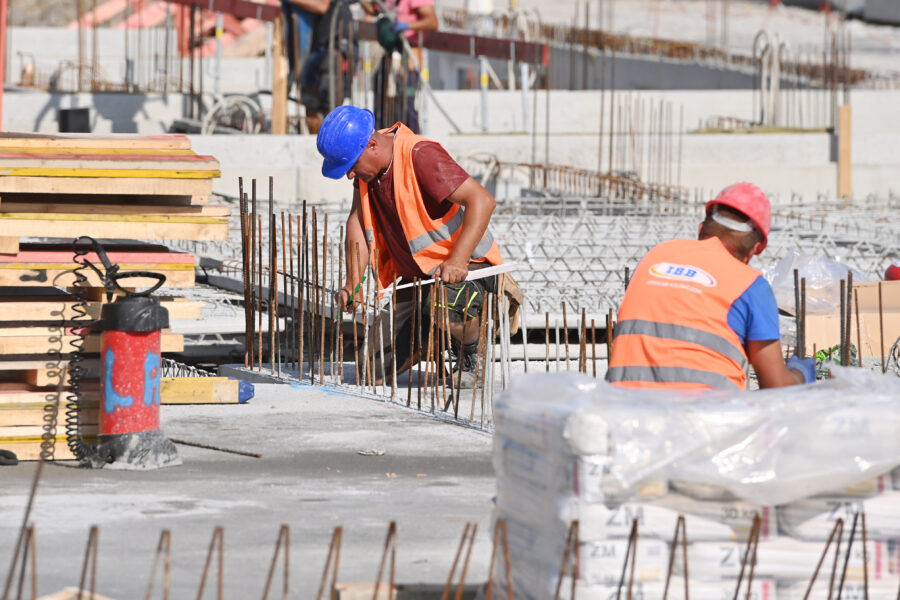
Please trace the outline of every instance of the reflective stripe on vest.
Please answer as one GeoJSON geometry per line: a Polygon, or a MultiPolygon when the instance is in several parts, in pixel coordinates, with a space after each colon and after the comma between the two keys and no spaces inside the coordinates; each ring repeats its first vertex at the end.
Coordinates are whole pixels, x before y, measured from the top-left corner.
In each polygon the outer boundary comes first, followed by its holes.
{"type": "MultiPolygon", "coordinates": [[[[455,204],[441,218],[431,218],[424,206],[421,190],[416,179],[412,156],[412,152],[416,144],[425,140],[398,122],[394,127],[379,131],[384,134],[394,129],[393,181],[395,206],[400,223],[413,259],[423,273],[432,274],[449,256],[453,248],[454,240],[461,235],[465,211],[463,206],[455,204]]],[[[364,231],[371,258],[376,248],[380,251],[378,255],[379,284],[382,289],[390,285],[395,275],[395,265],[388,251],[383,235],[374,219],[369,201],[368,186],[360,180],[359,187],[360,208],[364,231]]],[[[470,260],[485,261],[493,265],[503,264],[503,260],[496,242],[487,230],[472,252],[470,260]]]]}
{"type": "MultiPolygon", "coordinates": [[[[414,255],[436,242],[440,242],[451,238],[454,233],[462,226],[465,209],[461,205],[453,218],[439,229],[427,232],[409,242],[410,253],[414,255]]],[[[489,229],[476,246],[471,257],[472,260],[477,260],[485,258],[491,250],[494,244],[494,239],[489,229]]],[[[429,274],[433,273],[437,266],[429,270],[429,274]]]]}
{"type": "Polygon", "coordinates": [[[733,257],[717,237],[700,240],[675,240],[661,243],[649,251],[635,270],[619,310],[619,322],[614,333],[616,338],[609,361],[608,381],[626,387],[688,389],[708,387],[730,389],[746,387],[748,359],[739,333],[729,325],[728,316],[733,304],[760,276],[759,272],[733,257]]]}
{"type": "Polygon", "coordinates": [[[626,382],[677,383],[694,383],[708,386],[717,389],[740,389],[734,381],[722,374],[683,367],[641,366],[609,367],[606,378],[609,383],[626,382]]]}
{"type": "Polygon", "coordinates": [[[426,232],[408,242],[410,252],[414,255],[435,243],[444,241],[450,239],[455,232],[462,226],[463,221],[464,209],[460,206],[455,215],[447,222],[438,229],[426,232]]]}
{"type": "Polygon", "coordinates": [[[682,341],[704,346],[729,358],[740,365],[742,369],[746,369],[748,365],[744,352],[722,337],[713,333],[686,326],[635,319],[619,322],[616,326],[614,332],[614,341],[621,335],[644,335],[682,341]]]}

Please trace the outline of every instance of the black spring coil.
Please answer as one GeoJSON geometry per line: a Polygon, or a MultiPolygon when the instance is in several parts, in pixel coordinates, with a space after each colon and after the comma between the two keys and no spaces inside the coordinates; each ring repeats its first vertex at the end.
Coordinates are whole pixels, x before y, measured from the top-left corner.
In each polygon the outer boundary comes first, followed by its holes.
{"type": "Polygon", "coordinates": [[[63,338],[65,330],[65,309],[50,313],[54,316],[60,316],[61,320],[58,335],[52,335],[47,339],[53,346],[48,352],[48,358],[45,364],[47,375],[50,379],[60,378],[56,391],[50,391],[45,394],[42,419],[42,431],[40,449],[40,458],[43,462],[53,460],[55,453],[55,449],[59,402],[60,398],[62,379],[62,370],[61,366],[63,345],[63,338]]]}
{"type": "MultiPolygon", "coordinates": [[[[70,321],[74,322],[73,337],[69,342],[69,365],[67,375],[67,386],[65,412],[66,441],[71,452],[79,461],[84,461],[94,456],[96,450],[86,444],[82,435],[80,414],[83,396],[79,387],[86,369],[82,366],[86,336],[85,332],[93,322],[87,311],[87,301],[86,297],[87,279],[83,272],[88,266],[82,259],[88,254],[89,249],[83,246],[79,248],[78,241],[91,238],[77,238],[73,244],[73,261],[78,265],[74,270],[75,279],[73,285],[77,301],[73,306],[73,315],[70,321]]],[[[66,323],[64,314],[62,321],[64,329],[66,323]]]]}

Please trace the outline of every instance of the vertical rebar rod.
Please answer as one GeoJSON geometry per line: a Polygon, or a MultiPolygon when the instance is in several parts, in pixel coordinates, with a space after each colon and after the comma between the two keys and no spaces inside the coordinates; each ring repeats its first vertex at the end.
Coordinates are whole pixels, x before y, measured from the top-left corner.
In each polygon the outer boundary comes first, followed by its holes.
{"type": "Polygon", "coordinates": [[[794,269],[793,272],[795,309],[795,352],[800,359],[804,358],[804,352],[801,348],[801,319],[802,317],[800,309],[800,296],[799,273],[799,269],[794,269]]]}
{"type": "Polygon", "coordinates": [[[316,209],[312,208],[311,240],[310,238],[311,250],[310,264],[312,279],[310,295],[310,320],[309,349],[310,359],[309,363],[310,383],[315,383],[315,368],[319,358],[317,354],[317,331],[318,319],[316,313],[319,306],[320,281],[319,276],[319,248],[318,225],[318,214],[316,209]]]}
{"type": "Polygon", "coordinates": [[[806,281],[805,277],[801,277],[800,288],[800,310],[799,333],[798,355],[801,359],[806,357],[806,281]]]}
{"type": "Polygon", "coordinates": [[[417,296],[418,290],[418,279],[413,280],[412,297],[412,308],[411,325],[409,345],[409,358],[407,362],[409,363],[407,387],[407,408],[411,405],[413,370],[419,371],[417,357],[420,351],[416,344],[418,331],[420,326],[419,322],[420,318],[419,315],[420,309],[417,296]]]}
{"type": "MultiPolygon", "coordinates": [[[[339,368],[338,383],[342,384],[344,380],[344,357],[343,353],[344,349],[343,338],[343,311],[344,307],[339,306],[335,308],[335,316],[337,327],[337,336],[336,334],[338,360],[339,368]]],[[[340,290],[342,286],[342,282],[351,278],[344,276],[344,261],[346,254],[344,226],[341,224],[339,234],[338,269],[336,289],[340,290]]],[[[351,272],[349,262],[346,266],[347,273],[351,272]]]]}
{"type": "Polygon", "coordinates": [[[878,300],[879,322],[880,344],[880,350],[882,373],[886,373],[887,368],[886,366],[885,353],[884,330],[883,299],[882,282],[878,281],[878,300]]]}
{"type": "Polygon", "coordinates": [[[256,204],[256,179],[251,179],[251,200],[249,220],[250,250],[249,276],[250,282],[250,298],[249,337],[250,367],[255,366],[255,337],[257,305],[256,282],[257,205],[256,204]]]}
{"type": "Polygon", "coordinates": [[[477,398],[479,378],[479,371],[481,374],[482,384],[481,393],[483,399],[484,393],[484,374],[485,364],[484,357],[486,341],[486,312],[482,309],[479,319],[478,338],[478,349],[476,355],[476,361],[470,411],[469,424],[474,424],[475,408],[477,398]]]}
{"type": "Polygon", "coordinates": [[[248,368],[250,363],[250,353],[249,349],[250,335],[250,316],[251,312],[248,273],[248,257],[247,206],[247,199],[243,191],[243,177],[238,177],[240,222],[241,228],[242,266],[242,278],[244,290],[244,306],[245,320],[244,343],[244,362],[245,368],[248,368]]]}
{"type": "Polygon", "coordinates": [[[854,289],[853,291],[855,307],[856,319],[858,359],[858,367],[863,367],[862,356],[861,331],[859,311],[858,294],[858,290],[854,289]]]}
{"type": "MultiPolygon", "coordinates": [[[[429,375],[431,370],[432,360],[432,347],[434,339],[434,335],[435,321],[434,317],[435,309],[435,285],[433,285],[429,292],[429,302],[430,306],[429,311],[428,336],[426,348],[425,370],[423,387],[425,388],[426,400],[429,386],[429,375]]],[[[434,412],[434,404],[432,399],[431,412],[434,412]]]]}
{"type": "Polygon", "coordinates": [[[262,240],[263,224],[262,215],[258,213],[257,218],[258,233],[257,238],[258,248],[257,246],[258,266],[258,282],[257,299],[258,303],[257,332],[257,362],[258,370],[262,372],[263,354],[263,310],[262,305],[263,301],[262,297],[263,283],[263,244],[262,240]]]}
{"type": "Polygon", "coordinates": [[[839,360],[841,366],[845,366],[845,362],[847,354],[846,350],[845,341],[847,337],[846,306],[846,281],[842,278],[839,283],[840,293],[839,337],[840,341],[840,349],[839,360]]]}
{"type": "Polygon", "coordinates": [[[296,363],[297,353],[297,348],[295,331],[297,326],[297,318],[298,308],[296,292],[296,281],[294,271],[294,245],[293,224],[294,220],[293,215],[288,214],[287,220],[288,230],[288,249],[284,252],[289,253],[289,262],[290,293],[291,299],[287,312],[290,316],[291,323],[290,327],[286,327],[286,335],[290,349],[288,358],[290,361],[292,368],[296,367],[299,378],[300,370],[300,365],[296,363]]]}
{"type": "Polygon", "coordinates": [[[580,343],[579,358],[579,370],[582,374],[587,372],[586,331],[587,326],[586,319],[586,309],[582,306],[581,324],[579,345],[580,343]]]}
{"type": "Polygon", "coordinates": [[[325,342],[325,320],[326,300],[325,285],[327,281],[327,270],[328,248],[327,240],[328,228],[328,213],[324,215],[323,229],[322,250],[321,308],[320,321],[320,349],[319,372],[319,379],[320,383],[324,383],[325,342]]]}
{"type": "Polygon", "coordinates": [[[277,336],[278,290],[277,236],[277,228],[275,216],[270,209],[269,222],[270,231],[269,234],[269,255],[270,259],[269,270],[269,300],[268,305],[269,343],[269,352],[270,372],[274,375],[276,372],[277,350],[278,341],[277,336]]]}
{"type": "Polygon", "coordinates": [[[528,332],[526,318],[526,309],[524,301],[519,308],[519,320],[522,333],[523,359],[524,371],[527,375],[529,371],[528,342],[528,332]]]}
{"type": "MultiPolygon", "coordinates": [[[[357,325],[356,308],[352,307],[352,325],[354,354],[355,384],[361,389],[361,382],[359,358],[358,333],[357,325]]],[[[352,277],[347,277],[351,284],[359,279],[360,273],[360,266],[359,246],[358,242],[353,242],[353,250],[350,255],[352,277]]],[[[351,307],[356,301],[355,287],[353,293],[350,299],[351,307]]]]}
{"type": "MultiPolygon", "coordinates": [[[[850,349],[851,343],[852,303],[853,277],[852,270],[848,270],[846,297],[846,315],[845,319],[846,327],[846,336],[844,341],[842,341],[842,347],[846,347],[844,366],[849,366],[851,363],[851,354],[850,349]]],[[[861,352],[861,348],[857,348],[858,357],[861,352]]]]}
{"type": "MultiPolygon", "coordinates": [[[[422,337],[423,333],[424,309],[422,293],[422,285],[420,280],[416,279],[415,293],[415,298],[418,314],[418,324],[415,330],[416,340],[416,356],[421,356],[423,345],[422,337]]],[[[416,363],[417,407],[421,411],[423,380],[422,381],[421,358],[416,363]]]]}
{"type": "Polygon", "coordinates": [[[302,380],[304,371],[304,346],[307,294],[307,278],[306,273],[308,240],[307,235],[307,218],[306,201],[302,203],[302,215],[297,215],[298,239],[298,270],[297,274],[299,282],[298,325],[297,335],[298,355],[298,379],[302,380]]]}
{"type": "Polygon", "coordinates": [[[549,312],[545,312],[545,371],[548,372],[550,371],[550,323],[549,312]]]}
{"type": "Polygon", "coordinates": [[[397,368],[396,351],[397,341],[395,316],[396,318],[396,298],[397,278],[394,276],[392,286],[393,287],[390,302],[390,331],[391,355],[391,400],[396,401],[397,383],[397,368]]]}
{"type": "Polygon", "coordinates": [[[614,322],[613,309],[609,309],[607,317],[607,325],[606,329],[607,343],[607,356],[608,361],[611,360],[614,337],[614,322]]]}

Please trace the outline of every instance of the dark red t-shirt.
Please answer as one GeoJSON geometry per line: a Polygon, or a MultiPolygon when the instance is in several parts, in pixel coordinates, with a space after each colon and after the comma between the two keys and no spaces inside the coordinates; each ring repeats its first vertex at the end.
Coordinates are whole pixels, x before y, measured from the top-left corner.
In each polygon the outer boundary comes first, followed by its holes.
{"type": "MultiPolygon", "coordinates": [[[[413,167],[427,213],[433,219],[443,217],[451,208],[453,203],[446,199],[470,176],[452,158],[440,144],[430,141],[421,141],[414,146],[412,151],[413,167]]],[[[393,259],[399,275],[405,279],[421,278],[426,277],[413,258],[401,224],[395,201],[393,183],[393,164],[379,179],[374,180],[368,184],[370,202],[373,218],[385,240],[387,251],[393,259]]],[[[413,198],[403,198],[398,201],[412,202],[413,198]]],[[[358,188],[359,182],[355,180],[354,185],[358,188]]]]}

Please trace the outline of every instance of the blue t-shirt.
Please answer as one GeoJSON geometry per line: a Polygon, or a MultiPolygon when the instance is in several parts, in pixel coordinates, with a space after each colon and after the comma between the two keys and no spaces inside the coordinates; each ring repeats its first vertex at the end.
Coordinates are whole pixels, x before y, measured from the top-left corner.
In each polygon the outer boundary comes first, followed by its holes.
{"type": "Polygon", "coordinates": [[[780,339],[780,334],[777,305],[771,286],[764,277],[759,276],[732,305],[727,315],[727,322],[729,326],[739,336],[742,346],[749,340],[757,341],[776,340],[780,339]]]}

